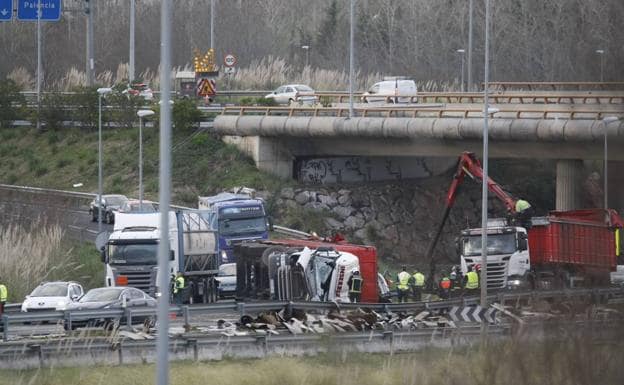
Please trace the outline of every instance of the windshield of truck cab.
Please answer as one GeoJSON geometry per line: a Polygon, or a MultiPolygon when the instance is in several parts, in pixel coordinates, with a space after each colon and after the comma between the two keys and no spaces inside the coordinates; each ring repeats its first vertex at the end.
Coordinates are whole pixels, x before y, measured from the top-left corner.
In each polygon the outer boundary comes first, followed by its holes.
{"type": "Polygon", "coordinates": [[[252,233],[265,232],[266,230],[266,222],[265,217],[255,217],[251,218],[243,218],[221,219],[219,221],[219,233],[222,235],[239,235],[252,233]]]}
{"type": "MultiPolygon", "coordinates": [[[[500,254],[513,254],[516,250],[516,242],[515,233],[510,233],[506,234],[488,234],[487,245],[487,253],[491,255],[500,254]]],[[[463,248],[463,256],[480,256],[482,252],[481,247],[481,235],[476,235],[472,236],[464,237],[463,248]]]]}
{"type": "Polygon", "coordinates": [[[149,244],[125,244],[109,245],[109,260],[112,265],[118,264],[131,265],[153,265],[157,264],[157,257],[158,243],[151,243],[149,244]]]}

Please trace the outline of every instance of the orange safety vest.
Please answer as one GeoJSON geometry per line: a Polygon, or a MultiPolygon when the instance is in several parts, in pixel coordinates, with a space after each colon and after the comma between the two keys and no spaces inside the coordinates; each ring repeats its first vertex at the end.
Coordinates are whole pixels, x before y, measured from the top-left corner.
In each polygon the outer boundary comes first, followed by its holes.
{"type": "Polygon", "coordinates": [[[449,278],[448,277],[444,277],[441,281],[440,283],[440,287],[443,289],[450,289],[451,285],[451,282],[449,278]]]}

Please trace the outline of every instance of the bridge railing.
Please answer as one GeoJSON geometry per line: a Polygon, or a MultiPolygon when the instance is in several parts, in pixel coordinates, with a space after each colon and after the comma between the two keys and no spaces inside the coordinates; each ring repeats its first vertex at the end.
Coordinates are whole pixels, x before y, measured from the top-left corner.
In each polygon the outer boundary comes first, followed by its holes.
{"type": "MultiPolygon", "coordinates": [[[[519,107],[515,106],[511,107],[500,106],[497,113],[489,115],[495,118],[535,119],[582,119],[589,120],[601,119],[606,116],[613,116],[624,117],[624,110],[615,108],[611,109],[585,107],[581,109],[560,108],[555,105],[527,105],[519,107]]],[[[405,106],[365,107],[359,106],[354,109],[354,115],[360,117],[402,117],[417,118],[421,117],[438,118],[483,118],[483,110],[481,106],[450,107],[440,106],[405,106]]],[[[222,115],[230,115],[249,116],[254,115],[300,117],[349,117],[349,108],[345,106],[337,107],[321,107],[317,106],[301,107],[286,106],[280,107],[252,106],[228,106],[223,108],[222,115]]]]}
{"type": "MultiPolygon", "coordinates": [[[[504,89],[502,90],[513,89],[544,90],[544,89],[561,90],[567,89],[578,90],[624,90],[624,82],[489,82],[489,88],[492,89],[504,89]]],[[[484,89],[484,84],[482,83],[480,88],[484,89]]]]}

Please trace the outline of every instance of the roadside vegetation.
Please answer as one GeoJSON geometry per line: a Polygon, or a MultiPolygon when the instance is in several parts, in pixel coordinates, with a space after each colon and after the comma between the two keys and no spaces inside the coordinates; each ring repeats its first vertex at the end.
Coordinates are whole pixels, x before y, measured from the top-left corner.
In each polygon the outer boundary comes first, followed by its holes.
{"type": "MultiPolygon", "coordinates": [[[[216,384],[266,385],[281,384],[333,385],[376,385],[381,384],[456,385],[503,384],[509,385],[544,384],[555,385],[584,384],[619,385],[624,374],[622,344],[595,342],[593,332],[587,330],[575,331],[568,327],[564,331],[571,334],[568,338],[546,339],[542,341],[527,341],[522,338],[491,342],[483,347],[427,348],[414,353],[398,354],[380,354],[344,353],[338,348],[329,353],[311,357],[276,357],[259,360],[245,359],[238,360],[226,359],[215,362],[172,362],[170,374],[171,384],[198,385],[207,383],[216,384]]],[[[103,366],[84,368],[48,368],[32,370],[0,370],[0,384],[23,385],[41,385],[100,384],[115,385],[154,383],[155,368],[153,364],[109,367],[103,366]]]]}
{"type": "Polygon", "coordinates": [[[0,281],[9,287],[9,302],[19,302],[37,286],[43,281],[66,280],[75,280],[80,282],[86,289],[101,286],[103,282],[103,265],[99,260],[99,255],[92,244],[82,243],[70,240],[64,233],[60,226],[52,223],[48,223],[43,219],[38,219],[31,223],[20,223],[8,225],[0,225],[0,281]]]}

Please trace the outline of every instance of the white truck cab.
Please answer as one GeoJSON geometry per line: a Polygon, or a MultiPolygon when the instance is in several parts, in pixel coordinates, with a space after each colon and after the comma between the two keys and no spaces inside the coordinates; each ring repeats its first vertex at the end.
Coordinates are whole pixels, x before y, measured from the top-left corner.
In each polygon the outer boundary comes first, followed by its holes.
{"type": "MultiPolygon", "coordinates": [[[[487,236],[487,287],[493,289],[518,288],[523,287],[528,283],[527,278],[530,271],[530,263],[527,232],[525,228],[516,226],[507,226],[503,220],[495,220],[488,223],[487,236]]],[[[460,256],[461,270],[464,275],[468,272],[468,268],[482,265],[481,255],[482,251],[481,244],[482,228],[472,228],[462,231],[458,246],[460,256]]]]}

